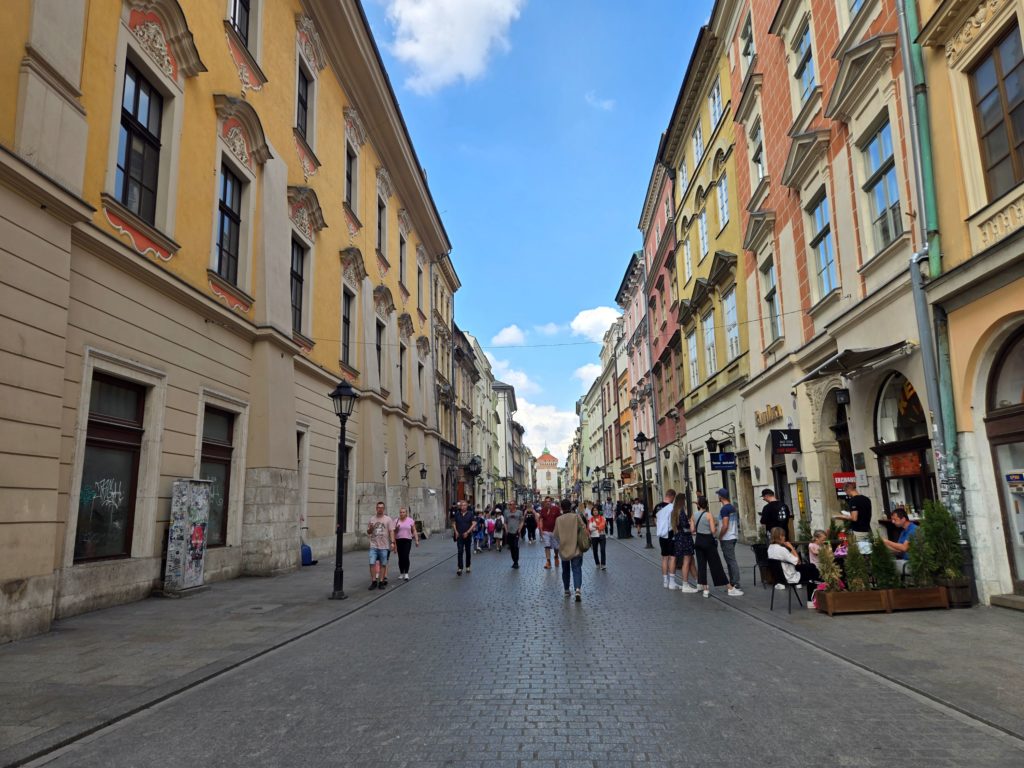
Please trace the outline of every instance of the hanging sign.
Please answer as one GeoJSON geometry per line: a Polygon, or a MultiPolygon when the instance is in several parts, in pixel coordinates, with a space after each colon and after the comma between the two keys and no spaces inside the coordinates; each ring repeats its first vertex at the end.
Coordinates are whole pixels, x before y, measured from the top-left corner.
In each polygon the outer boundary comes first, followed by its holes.
{"type": "Polygon", "coordinates": [[[731,452],[710,453],[710,465],[712,471],[733,471],[737,469],[737,465],[736,454],[731,452]]]}
{"type": "Polygon", "coordinates": [[[800,430],[770,430],[772,450],[773,455],[780,455],[801,453],[800,434],[800,430]]]}
{"type": "Polygon", "coordinates": [[[851,482],[859,485],[857,473],[855,472],[838,472],[833,474],[833,480],[837,495],[842,498],[846,496],[844,488],[845,484],[851,482]]]}

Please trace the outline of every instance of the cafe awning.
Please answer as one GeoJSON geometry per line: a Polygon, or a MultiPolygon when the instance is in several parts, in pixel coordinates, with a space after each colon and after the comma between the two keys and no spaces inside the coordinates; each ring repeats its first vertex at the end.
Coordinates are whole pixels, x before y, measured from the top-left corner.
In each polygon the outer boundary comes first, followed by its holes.
{"type": "Polygon", "coordinates": [[[843,350],[827,360],[795,383],[796,385],[827,376],[841,375],[847,378],[853,378],[860,373],[873,369],[893,358],[905,356],[913,353],[917,346],[914,342],[905,340],[881,347],[843,350]]]}

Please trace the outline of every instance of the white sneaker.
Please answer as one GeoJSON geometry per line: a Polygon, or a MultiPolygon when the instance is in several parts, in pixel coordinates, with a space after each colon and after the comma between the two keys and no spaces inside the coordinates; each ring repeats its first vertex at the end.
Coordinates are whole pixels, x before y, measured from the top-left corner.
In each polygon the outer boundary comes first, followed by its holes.
{"type": "Polygon", "coordinates": [[[738,596],[742,596],[744,593],[740,588],[733,587],[728,590],[727,594],[734,597],[738,596]]]}
{"type": "Polygon", "coordinates": [[[702,593],[703,597],[705,598],[709,598],[710,596],[709,590],[705,589],[704,589],[702,593]]]}
{"type": "Polygon", "coordinates": [[[782,584],[776,584],[774,588],[778,590],[784,590],[786,589],[786,585],[782,584]]]}
{"type": "Polygon", "coordinates": [[[674,579],[669,581],[667,585],[670,591],[680,589],[680,587],[676,582],[674,579]]]}
{"type": "Polygon", "coordinates": [[[698,588],[691,585],[687,582],[684,582],[679,588],[680,591],[684,593],[695,593],[699,591],[698,588]]]}

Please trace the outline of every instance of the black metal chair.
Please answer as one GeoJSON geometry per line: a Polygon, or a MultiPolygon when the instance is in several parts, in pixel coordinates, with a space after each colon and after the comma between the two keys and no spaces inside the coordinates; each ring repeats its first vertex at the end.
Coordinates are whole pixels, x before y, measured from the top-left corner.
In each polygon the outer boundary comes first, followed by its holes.
{"type": "Polygon", "coordinates": [[[759,574],[761,579],[762,588],[772,587],[765,575],[770,576],[770,567],[769,560],[767,556],[767,545],[760,543],[750,545],[755,558],[755,562],[753,566],[753,574],[752,583],[757,584],[759,574]]]}
{"type": "MultiPolygon", "coordinates": [[[[796,596],[799,606],[804,607],[798,591],[799,584],[790,583],[786,578],[780,560],[769,559],[768,566],[771,574],[776,584],[783,584],[787,586],[788,600],[788,611],[791,615],[792,607],[792,597],[796,596]]],[[[771,595],[770,610],[773,610],[774,604],[774,599],[776,590],[774,586],[771,589],[771,595]]]]}

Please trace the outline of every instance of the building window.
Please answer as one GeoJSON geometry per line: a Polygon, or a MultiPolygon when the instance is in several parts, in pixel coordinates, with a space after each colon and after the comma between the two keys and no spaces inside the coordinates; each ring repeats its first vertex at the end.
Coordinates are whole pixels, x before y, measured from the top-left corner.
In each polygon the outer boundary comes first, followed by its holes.
{"type": "Polygon", "coordinates": [[[766,306],[766,316],[768,320],[770,341],[775,341],[782,335],[774,263],[771,257],[765,263],[761,268],[762,281],[764,292],[764,299],[766,306]]]}
{"type": "Polygon", "coordinates": [[[795,53],[797,64],[795,72],[795,76],[799,84],[801,103],[807,102],[816,86],[816,79],[811,42],[810,26],[807,22],[798,37],[795,49],[795,53]]]}
{"type": "Polygon", "coordinates": [[[751,161],[753,168],[754,177],[759,183],[765,176],[763,132],[761,121],[758,120],[751,135],[751,161]]]}
{"type": "Polygon", "coordinates": [[[377,222],[376,249],[378,253],[386,258],[386,213],[387,209],[386,204],[382,198],[378,197],[377,204],[377,222]]]}
{"type": "Polygon", "coordinates": [[[711,117],[711,125],[716,127],[722,115],[722,100],[720,78],[716,78],[711,90],[709,97],[709,106],[711,117]]]}
{"type": "Polygon", "coordinates": [[[813,219],[811,247],[815,254],[815,270],[817,274],[818,298],[823,298],[837,287],[836,272],[830,226],[830,216],[827,196],[823,194],[812,206],[809,212],[813,219]]]}
{"type": "Polygon", "coordinates": [[[750,14],[748,14],[742,28],[740,35],[740,52],[743,62],[743,72],[745,73],[751,65],[756,51],[752,28],[752,19],[750,14]]]}
{"type": "Polygon", "coordinates": [[[709,239],[707,225],[707,219],[706,208],[700,212],[698,219],[700,244],[701,252],[701,259],[709,253],[709,239]]]}
{"type": "Polygon", "coordinates": [[[718,210],[720,228],[724,228],[728,223],[729,219],[728,188],[727,177],[723,174],[717,184],[718,210]]]}
{"type": "Polygon", "coordinates": [[[293,238],[291,242],[291,268],[290,273],[291,301],[293,332],[302,333],[303,329],[302,319],[303,315],[304,281],[306,249],[297,239],[293,238]]]}
{"type": "Polygon", "coordinates": [[[308,128],[309,106],[312,86],[311,79],[306,73],[301,63],[298,70],[297,83],[297,96],[296,127],[298,131],[303,138],[308,140],[308,128]]]}
{"type": "Polygon", "coordinates": [[[405,400],[405,390],[404,383],[407,349],[404,344],[400,344],[399,353],[399,392],[400,400],[404,402],[405,400]]]}
{"type": "Polygon", "coordinates": [[[422,396],[423,390],[423,377],[424,367],[423,363],[417,363],[417,382],[418,390],[422,396]]]}
{"type": "Polygon", "coordinates": [[[691,279],[693,273],[692,254],[689,233],[686,233],[683,245],[684,259],[684,268],[686,283],[691,279]]]}
{"type": "Polygon", "coordinates": [[[685,157],[680,161],[679,170],[680,193],[685,192],[688,185],[688,170],[685,157]]]}
{"type": "Polygon", "coordinates": [[[693,133],[693,144],[695,159],[695,166],[699,165],[704,153],[704,143],[702,127],[699,121],[693,133]]]}
{"type": "Polygon", "coordinates": [[[378,376],[381,386],[383,387],[382,375],[383,367],[383,348],[385,328],[384,324],[377,320],[376,327],[375,340],[378,376]]]}
{"type": "Polygon", "coordinates": [[[894,159],[890,124],[887,120],[873,135],[863,150],[868,178],[864,188],[870,199],[871,205],[873,231],[876,250],[881,251],[903,233],[902,226],[899,192],[894,159]]]}
{"type": "Polygon", "coordinates": [[[699,374],[698,357],[696,335],[694,330],[687,335],[687,344],[688,364],[690,385],[691,389],[695,389],[698,385],[700,380],[699,374]]]}
{"type": "Polygon", "coordinates": [[[354,214],[356,210],[356,204],[358,177],[358,156],[351,144],[346,144],[345,194],[345,203],[354,214]]]}
{"type": "Polygon", "coordinates": [[[399,282],[404,286],[406,283],[406,252],[407,244],[404,235],[399,235],[399,282]]]}
{"type": "Polygon", "coordinates": [[[417,297],[417,307],[421,312],[423,309],[423,270],[421,266],[417,265],[417,279],[416,283],[417,297]]]}
{"type": "Polygon", "coordinates": [[[234,413],[206,406],[203,422],[200,473],[201,479],[213,481],[210,491],[209,518],[207,529],[207,538],[208,546],[222,546],[226,544],[226,538],[233,442],[234,413]]]}
{"type": "Polygon", "coordinates": [[[707,487],[705,473],[705,465],[703,452],[694,453],[694,470],[695,484],[698,496],[702,496],[706,498],[707,494],[707,487]]]}
{"type": "Polygon", "coordinates": [[[727,356],[728,360],[732,360],[740,355],[740,340],[735,287],[727,292],[723,298],[723,304],[727,341],[727,356]]]}
{"type": "Polygon", "coordinates": [[[849,0],[849,4],[850,14],[851,18],[855,17],[863,5],[864,0],[849,0]]]}
{"type": "Polygon", "coordinates": [[[221,183],[218,208],[218,254],[216,271],[219,276],[233,285],[237,285],[237,278],[241,221],[241,199],[242,181],[226,165],[222,165],[221,174],[221,183]]]}
{"type": "Polygon", "coordinates": [[[249,47],[250,0],[231,0],[230,13],[230,20],[232,25],[244,44],[249,47]]]}
{"type": "Polygon", "coordinates": [[[343,294],[342,321],[342,362],[349,365],[351,364],[351,333],[352,311],[354,300],[354,294],[345,288],[343,294]]]}
{"type": "Polygon", "coordinates": [[[715,333],[714,316],[713,311],[705,315],[702,321],[704,340],[706,368],[709,376],[713,374],[717,371],[717,359],[715,339],[715,333]]]}
{"type": "Polygon", "coordinates": [[[116,196],[123,206],[152,226],[155,222],[158,175],[161,145],[160,141],[163,100],[161,95],[130,62],[126,62],[119,137],[116,177],[116,196]]]}
{"type": "Polygon", "coordinates": [[[89,410],[73,559],[77,561],[130,556],[140,456],[141,452],[146,389],[141,386],[98,373],[92,376],[89,410]]]}
{"type": "Polygon", "coordinates": [[[997,199],[1024,180],[1024,88],[1022,82],[1024,75],[1022,48],[1019,27],[1015,24],[1005,36],[998,41],[970,74],[971,88],[989,200],[997,199]]]}

